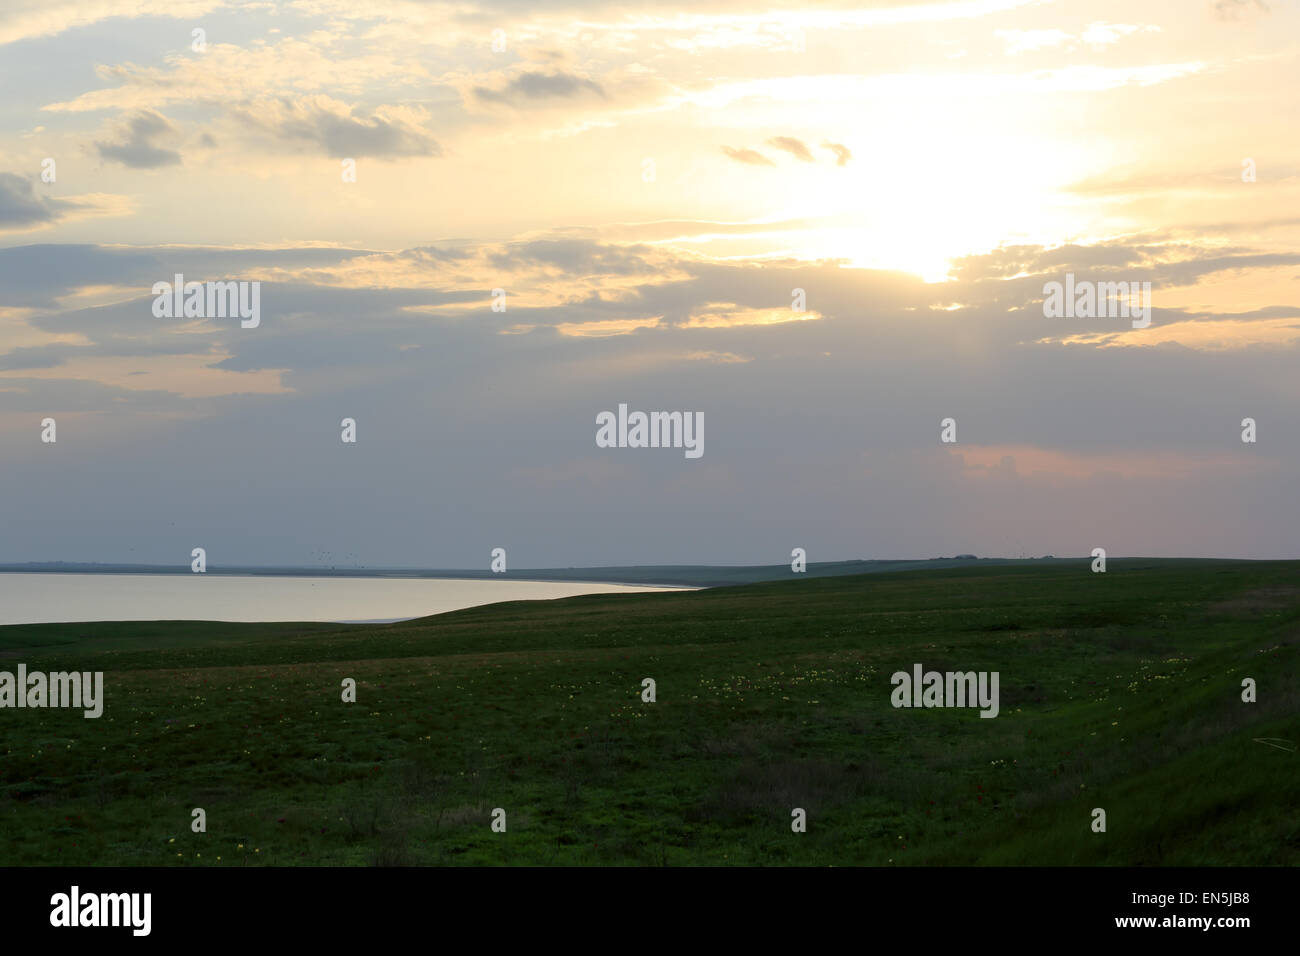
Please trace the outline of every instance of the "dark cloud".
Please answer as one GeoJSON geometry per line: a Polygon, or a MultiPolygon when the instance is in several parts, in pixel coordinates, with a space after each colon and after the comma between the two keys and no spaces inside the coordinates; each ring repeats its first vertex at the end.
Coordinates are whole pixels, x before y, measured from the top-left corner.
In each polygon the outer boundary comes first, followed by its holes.
{"type": "Polygon", "coordinates": [[[374,112],[368,115],[333,101],[322,98],[299,100],[275,98],[236,108],[231,113],[238,119],[277,140],[318,149],[333,158],[395,158],[409,156],[440,157],[444,149],[430,133],[409,120],[374,112]]]}
{"type": "MultiPolygon", "coordinates": [[[[76,412],[109,414],[131,410],[148,411],[175,405],[178,399],[175,393],[162,390],[143,390],[129,389],[81,378],[23,378],[6,376],[0,380],[5,387],[5,410],[39,414],[76,412]]],[[[67,433],[63,422],[59,422],[59,438],[62,445],[67,433]]]]}
{"type": "MultiPolygon", "coordinates": [[[[947,283],[833,263],[713,261],[675,255],[666,248],[538,238],[486,251],[432,247],[389,256],[426,288],[347,288],[298,280],[266,284],[261,327],[189,328],[148,315],[148,298],[38,317],[37,329],[75,333],[81,342],[13,349],[0,362],[5,369],[58,368],[65,379],[0,377],[5,410],[23,412],[4,474],[8,487],[41,487],[39,499],[0,497],[0,558],[116,559],[127,541],[140,554],[187,555],[197,541],[227,559],[289,564],[318,544],[363,554],[363,563],[468,567],[480,562],[486,540],[506,542],[519,566],[674,561],[769,564],[797,544],[819,558],[1034,553],[1083,554],[1097,545],[1125,554],[1293,555],[1300,515],[1290,504],[1300,457],[1300,401],[1286,388],[1300,349],[1287,345],[1209,352],[1184,347],[1104,348],[1047,344],[1045,338],[1107,329],[1099,321],[1047,320],[1035,306],[1045,277],[1071,268],[1097,276],[1145,270],[1167,282],[1284,259],[1132,243],[1011,248],[967,260],[947,283]],[[182,346],[225,373],[281,369],[283,391],[194,398],[163,391],[133,391],[85,381],[79,357],[157,355],[182,346]],[[705,456],[605,453],[594,446],[594,415],[621,402],[636,408],[698,410],[706,415],[705,456]],[[570,301],[529,307],[526,294],[496,314],[472,269],[545,266],[579,280],[570,301]],[[692,314],[788,308],[792,288],[804,288],[817,320],[732,328],[692,328],[692,314]],[[561,335],[559,325],[661,316],[659,327],[599,339],[561,335]],[[40,415],[91,412],[59,423],[60,443],[45,449],[36,439],[40,415]],[[1076,471],[1038,473],[1034,449],[1069,457],[1076,471]],[[1242,446],[1237,422],[1247,414],[1261,422],[1261,445],[1242,446]],[[959,421],[959,445],[939,447],[939,421],[950,414],[959,421]],[[349,448],[337,440],[342,416],[358,419],[361,443],[349,448]],[[1149,478],[1125,476],[1125,464],[1166,469],[1149,478]],[[78,428],[93,429],[96,442],[74,440],[78,428]],[[165,419],[165,440],[146,423],[165,419]],[[59,521],[39,509],[57,501],[59,521]]],[[[197,278],[272,267],[308,251],[28,248],[0,252],[0,270],[27,271],[28,290],[92,283],[80,272],[197,278]]],[[[1281,304],[1229,316],[1248,323],[1294,320],[1297,307],[1281,304]]],[[[1158,310],[1154,325],[1194,314],[1158,310]]]]}
{"type": "Polygon", "coordinates": [[[0,356],[0,371],[43,369],[57,367],[66,361],[62,353],[66,347],[58,345],[16,348],[0,356]]]}
{"type": "Polygon", "coordinates": [[[159,330],[159,320],[152,318],[150,311],[152,298],[64,315],[51,319],[33,321],[33,325],[52,332],[66,331],[78,326],[91,329],[94,333],[92,341],[86,345],[62,343],[18,348],[0,356],[0,371],[34,370],[60,367],[79,356],[106,357],[142,357],[186,355],[204,351],[208,343],[201,343],[191,333],[181,337],[149,335],[159,330]],[[117,334],[117,330],[128,327],[137,315],[150,317],[152,325],[137,324],[135,335],[117,334]]]}
{"type": "Polygon", "coordinates": [[[520,105],[520,103],[553,100],[568,100],[589,96],[605,98],[605,91],[601,85],[590,79],[569,72],[557,71],[546,73],[538,71],[524,71],[513,76],[500,88],[477,86],[473,88],[473,95],[480,101],[520,105]]]}
{"type": "Polygon", "coordinates": [[[76,206],[72,203],[40,195],[35,181],[13,173],[0,173],[0,229],[19,228],[55,222],[76,206]]]}
{"type": "Polygon", "coordinates": [[[53,308],[58,298],[82,288],[107,285],[138,286],[144,294],[156,281],[172,281],[175,272],[184,274],[188,280],[203,280],[241,274],[252,268],[308,269],[314,266],[330,266],[371,252],[333,248],[239,249],[178,248],[158,249],[112,248],[80,244],[35,244],[0,248],[0,288],[4,289],[5,304],[44,308],[53,308]]]}
{"type": "Polygon", "coordinates": [[[119,130],[116,141],[94,143],[99,154],[104,159],[120,163],[130,168],[148,169],[181,164],[181,157],[179,152],[156,145],[153,140],[178,134],[176,128],[164,115],[152,110],[141,110],[130,116],[119,130]]]}
{"type": "Polygon", "coordinates": [[[1100,243],[1087,246],[1071,244],[1050,248],[1034,245],[1005,246],[988,253],[964,257],[954,260],[951,274],[960,280],[1003,279],[1019,275],[1044,273],[1060,269],[1094,269],[1104,267],[1124,267],[1149,263],[1149,251],[1137,248],[1124,243],[1100,243]]]}

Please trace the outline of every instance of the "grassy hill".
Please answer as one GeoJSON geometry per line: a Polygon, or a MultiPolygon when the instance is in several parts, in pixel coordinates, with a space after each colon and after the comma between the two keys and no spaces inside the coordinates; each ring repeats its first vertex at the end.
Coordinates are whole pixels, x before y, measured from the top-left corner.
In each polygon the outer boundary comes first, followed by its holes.
{"type": "Polygon", "coordinates": [[[690,592],[611,595],[501,604],[391,625],[118,623],[0,627],[0,670],[103,670],[107,700],[103,717],[88,721],[77,711],[0,709],[0,864],[213,865],[292,864],[1273,864],[1300,863],[1300,704],[1296,644],[1300,631],[1300,562],[1111,560],[1107,574],[1091,574],[1085,560],[806,578],[690,592]],[[981,720],[976,709],[894,709],[889,675],[917,663],[927,670],[1000,672],[1000,716],[981,720]],[[342,704],[340,683],[350,676],[358,683],[358,703],[342,704]],[[791,833],[791,809],[807,810],[807,833],[791,833]],[[1240,701],[1244,677],[1258,681],[1258,703],[1240,701]],[[191,809],[206,810],[207,833],[190,832],[191,809]],[[655,704],[639,698],[645,676],[658,682],[655,704]],[[1107,833],[1089,828],[1096,806],[1107,812],[1107,833]],[[507,832],[491,832],[491,813],[506,810],[507,832]]]}

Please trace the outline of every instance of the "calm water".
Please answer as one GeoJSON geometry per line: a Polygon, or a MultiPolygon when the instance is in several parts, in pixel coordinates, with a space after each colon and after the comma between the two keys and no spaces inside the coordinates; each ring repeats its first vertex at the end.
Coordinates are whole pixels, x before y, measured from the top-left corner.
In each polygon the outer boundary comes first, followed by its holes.
{"type": "Polygon", "coordinates": [[[625,593],[657,590],[661,588],[599,583],[536,582],[517,580],[487,580],[185,575],[29,573],[0,573],[0,625],[115,620],[211,620],[244,622],[303,621],[347,622],[400,620],[502,601],[550,599],[592,593],[625,593]]]}

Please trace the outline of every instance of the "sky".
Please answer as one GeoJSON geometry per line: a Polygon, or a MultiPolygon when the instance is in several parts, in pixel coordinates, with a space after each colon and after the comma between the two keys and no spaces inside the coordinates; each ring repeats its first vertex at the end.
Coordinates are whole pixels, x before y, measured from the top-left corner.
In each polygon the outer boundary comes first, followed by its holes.
{"type": "Polygon", "coordinates": [[[667,563],[778,564],[803,547],[810,561],[1047,554],[1300,558],[1300,2],[1289,0],[885,0],[881,2],[270,0],[8,0],[0,9],[0,561],[188,562],[201,546],[210,565],[486,567],[498,546],[518,568],[667,563]],[[629,411],[678,411],[705,423],[699,457],[677,448],[601,447],[596,416],[629,411]],[[158,315],[156,283],[258,282],[259,317],[158,315]],[[1050,314],[1046,287],[1080,282],[1149,284],[1149,324],[1110,314],[1050,314]]]}

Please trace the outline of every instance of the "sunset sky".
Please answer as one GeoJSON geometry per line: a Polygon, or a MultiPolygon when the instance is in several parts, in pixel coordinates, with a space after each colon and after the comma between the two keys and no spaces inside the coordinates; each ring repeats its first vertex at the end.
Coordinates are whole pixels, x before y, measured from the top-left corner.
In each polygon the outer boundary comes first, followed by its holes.
{"type": "Polygon", "coordinates": [[[7,0],[0,10],[0,559],[188,563],[194,546],[220,564],[327,564],[486,568],[492,547],[507,547],[512,567],[656,563],[780,564],[802,546],[810,559],[1123,554],[1300,558],[1300,4],[1293,0],[895,0],[843,3],[331,0],[7,0]],[[261,321],[155,318],[151,286],[179,273],[189,280],[261,281],[261,321]],[[619,407],[702,413],[705,453],[596,447],[596,414],[619,407]],[[1075,278],[1152,283],[1151,327],[1115,318],[1045,318],[1043,284],[1075,278]],[[940,420],[956,418],[958,442],[940,443],[940,420]],[[357,444],[340,442],[342,418],[357,420],[357,444]],[[43,418],[57,419],[57,443],[41,442],[43,418]],[[1244,417],[1258,421],[1258,442],[1241,442],[1244,417]]]}

